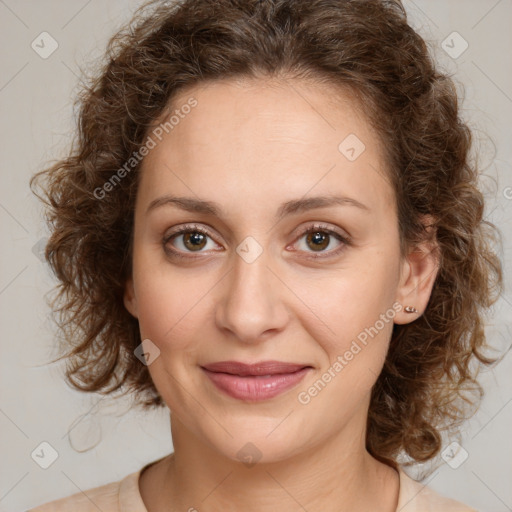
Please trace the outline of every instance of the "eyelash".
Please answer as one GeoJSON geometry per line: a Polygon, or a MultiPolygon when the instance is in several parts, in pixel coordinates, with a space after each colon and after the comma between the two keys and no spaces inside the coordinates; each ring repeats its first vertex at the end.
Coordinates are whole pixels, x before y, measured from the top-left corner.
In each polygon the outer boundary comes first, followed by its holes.
{"type": "MultiPolygon", "coordinates": [[[[306,257],[311,259],[326,258],[336,256],[342,252],[346,246],[351,246],[351,239],[347,235],[343,235],[324,224],[316,223],[306,229],[297,237],[296,241],[309,234],[319,232],[325,233],[338,239],[343,244],[336,249],[316,254],[314,253],[306,257]]],[[[193,259],[197,257],[188,255],[193,253],[184,253],[181,251],[169,248],[168,243],[174,238],[186,233],[201,233],[211,238],[209,231],[201,226],[193,224],[191,225],[185,225],[169,234],[165,235],[162,241],[165,251],[170,257],[181,259],[193,259]]]]}

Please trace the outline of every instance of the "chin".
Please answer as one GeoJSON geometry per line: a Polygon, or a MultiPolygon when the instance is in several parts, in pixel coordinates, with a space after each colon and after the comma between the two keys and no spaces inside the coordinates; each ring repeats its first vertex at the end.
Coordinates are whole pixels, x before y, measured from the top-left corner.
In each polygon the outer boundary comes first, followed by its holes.
{"type": "Polygon", "coordinates": [[[225,430],[217,425],[214,431],[203,432],[204,440],[212,449],[228,459],[240,462],[250,467],[256,464],[269,464],[283,461],[295,456],[306,449],[309,444],[302,429],[302,436],[297,435],[296,429],[290,430],[291,424],[285,425],[291,419],[284,419],[267,418],[267,422],[261,418],[245,418],[238,421],[222,423],[225,430]]]}

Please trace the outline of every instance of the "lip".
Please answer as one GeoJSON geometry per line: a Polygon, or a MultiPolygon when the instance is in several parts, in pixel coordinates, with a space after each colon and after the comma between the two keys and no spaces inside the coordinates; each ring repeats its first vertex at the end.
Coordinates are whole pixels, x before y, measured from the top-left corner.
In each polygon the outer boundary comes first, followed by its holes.
{"type": "Polygon", "coordinates": [[[217,388],[233,398],[248,401],[261,401],[270,399],[294,387],[302,380],[312,367],[306,364],[287,363],[278,361],[266,361],[250,364],[233,361],[223,361],[200,366],[206,375],[217,388]]]}

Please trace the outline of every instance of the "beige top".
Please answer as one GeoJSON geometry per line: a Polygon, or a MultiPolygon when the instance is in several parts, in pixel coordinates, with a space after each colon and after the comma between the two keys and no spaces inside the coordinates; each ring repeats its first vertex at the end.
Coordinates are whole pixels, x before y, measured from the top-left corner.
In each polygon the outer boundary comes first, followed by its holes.
{"type": "MultiPolygon", "coordinates": [[[[138,484],[139,476],[144,469],[155,462],[155,461],[143,467],[138,471],[130,474],[119,481],[106,484],[95,488],[53,501],[32,509],[26,512],[96,512],[100,511],[105,512],[148,512],[140,494],[138,484]]],[[[410,478],[403,470],[399,467],[399,480],[400,486],[398,504],[395,512],[479,512],[474,509],[454,500],[441,496],[433,490],[410,478]]]]}

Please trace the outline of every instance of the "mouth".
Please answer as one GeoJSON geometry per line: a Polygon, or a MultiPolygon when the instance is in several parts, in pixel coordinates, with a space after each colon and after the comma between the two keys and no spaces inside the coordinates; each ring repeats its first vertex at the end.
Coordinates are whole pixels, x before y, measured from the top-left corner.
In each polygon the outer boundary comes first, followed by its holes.
{"type": "Polygon", "coordinates": [[[284,393],[297,385],[313,367],[306,364],[289,363],[277,361],[265,361],[251,364],[247,364],[235,361],[223,361],[200,366],[204,373],[215,386],[219,390],[235,399],[253,402],[267,400],[284,393]]]}

